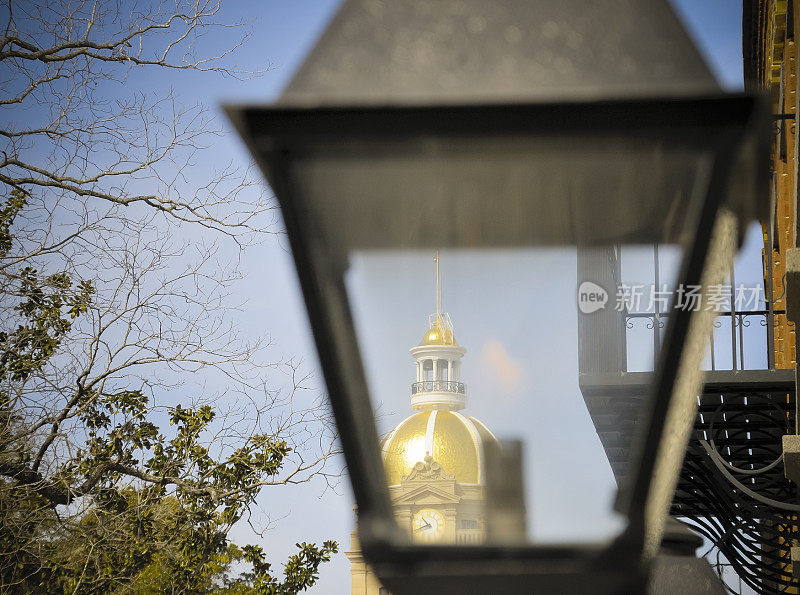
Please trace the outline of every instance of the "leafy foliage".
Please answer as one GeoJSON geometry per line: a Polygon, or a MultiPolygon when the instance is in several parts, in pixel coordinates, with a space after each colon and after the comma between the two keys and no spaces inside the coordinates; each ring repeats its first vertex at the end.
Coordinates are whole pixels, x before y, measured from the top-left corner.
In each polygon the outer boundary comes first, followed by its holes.
{"type": "MultiPolygon", "coordinates": [[[[249,432],[228,452],[218,444],[217,412],[208,403],[193,407],[169,406],[160,420],[143,388],[103,382],[108,368],[93,376],[90,356],[85,367],[73,371],[58,362],[62,354],[83,350],[85,343],[75,339],[75,326],[110,305],[99,303],[94,281],[77,278],[65,271],[47,273],[27,265],[14,266],[14,220],[26,206],[26,195],[15,189],[0,208],[0,272],[3,308],[11,314],[0,336],[0,590],[22,592],[248,593],[295,594],[316,583],[319,567],[338,551],[336,542],[326,541],[321,547],[303,542],[284,565],[282,577],[277,576],[258,545],[239,547],[229,541],[228,532],[248,511],[263,486],[292,482],[300,470],[315,473],[330,452],[306,464],[301,458],[286,478],[279,475],[302,443],[290,443],[282,433],[316,421],[306,413],[266,431],[249,432]],[[251,570],[236,573],[243,565],[251,570]]],[[[97,344],[101,335],[93,334],[89,344],[97,344]]]]}
{"type": "MultiPolygon", "coordinates": [[[[79,315],[85,312],[94,290],[90,282],[84,281],[79,283],[77,291],[73,291],[71,278],[63,272],[42,277],[38,271],[28,265],[6,276],[6,292],[17,297],[20,302],[13,308],[23,321],[12,332],[0,331],[0,379],[12,378],[17,381],[25,380],[33,370],[40,368],[54,352],[64,334],[69,331],[72,321],[79,315]]],[[[25,205],[26,197],[22,190],[14,189],[0,211],[0,258],[6,258],[12,246],[11,226],[16,216],[25,205]]]]}

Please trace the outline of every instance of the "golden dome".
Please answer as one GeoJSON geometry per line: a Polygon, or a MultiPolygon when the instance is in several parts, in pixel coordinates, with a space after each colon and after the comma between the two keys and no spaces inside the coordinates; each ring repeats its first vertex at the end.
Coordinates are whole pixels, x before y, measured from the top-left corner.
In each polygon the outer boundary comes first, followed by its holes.
{"type": "Polygon", "coordinates": [[[422,461],[428,452],[436,462],[441,464],[445,472],[454,475],[457,482],[474,484],[483,483],[483,456],[482,439],[497,440],[481,421],[451,411],[433,410],[419,412],[407,418],[386,436],[381,444],[381,453],[389,485],[400,484],[402,476],[409,474],[416,463],[422,461]]]}
{"type": "Polygon", "coordinates": [[[455,340],[453,331],[444,324],[441,319],[437,319],[433,327],[428,330],[423,337],[419,345],[421,346],[428,345],[458,345],[455,340]]]}

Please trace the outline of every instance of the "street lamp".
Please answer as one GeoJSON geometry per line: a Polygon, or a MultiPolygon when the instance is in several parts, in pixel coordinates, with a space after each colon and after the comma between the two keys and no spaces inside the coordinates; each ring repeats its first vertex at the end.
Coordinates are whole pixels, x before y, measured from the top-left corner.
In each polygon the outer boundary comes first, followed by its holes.
{"type": "MultiPolygon", "coordinates": [[[[524,2],[347,0],[277,103],[267,107],[230,106],[227,111],[277,195],[282,210],[359,511],[359,536],[364,556],[391,593],[534,592],[635,592],[642,589],[657,545],[693,419],[700,365],[711,320],[704,310],[680,309],[673,300],[651,386],[635,408],[628,468],[620,481],[616,510],[624,516],[623,528],[610,540],[590,543],[524,543],[511,531],[488,530],[489,539],[463,544],[414,540],[414,531],[451,521],[433,510],[405,527],[398,523],[396,490],[390,489],[370,395],[376,389],[364,369],[365,339],[347,270],[366,255],[384,259],[371,287],[380,289],[402,275],[395,254],[418,256],[439,249],[475,262],[520,264],[533,253],[540,263],[555,262],[554,250],[619,250],[657,244],[671,247],[676,263],[673,284],[687,287],[723,281],[726,241],[765,210],[765,109],[755,96],[722,93],[665,1],[555,0],[524,2]]],[[[448,371],[425,385],[425,360],[418,360],[416,390],[457,392],[440,401],[439,412],[457,411],[464,385],[453,380],[458,358],[435,360],[448,371]]],[[[494,488],[480,470],[478,480],[459,480],[452,463],[441,464],[442,479],[485,489],[489,510],[494,488]]],[[[487,442],[480,465],[502,467],[510,474],[520,467],[487,442]]],[[[554,313],[558,302],[541,289],[551,281],[542,274],[528,284],[554,313]]],[[[571,301],[570,319],[611,311],[611,302],[578,310],[571,301]]],[[[417,469],[434,469],[436,454],[421,447],[417,469]]],[[[453,331],[437,306],[430,331],[453,331]]],[[[430,416],[419,440],[430,439],[438,431],[430,416]]],[[[614,300],[613,287],[600,288],[599,300],[614,300]]],[[[416,396],[417,409],[426,413],[426,401],[416,396]]],[[[511,292],[494,286],[499,301],[511,292]]],[[[509,477],[508,486],[521,485],[521,477],[509,477]]],[[[411,468],[397,474],[407,481],[411,468]]],[[[464,536],[472,525],[461,523],[464,536]]]]}

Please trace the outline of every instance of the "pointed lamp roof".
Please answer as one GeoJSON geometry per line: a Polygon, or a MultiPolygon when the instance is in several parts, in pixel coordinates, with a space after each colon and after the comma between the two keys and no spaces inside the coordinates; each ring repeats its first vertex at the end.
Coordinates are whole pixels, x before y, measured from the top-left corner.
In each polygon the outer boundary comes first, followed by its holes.
{"type": "Polygon", "coordinates": [[[527,102],[681,96],[720,92],[715,79],[666,0],[346,0],[283,94],[278,104],[289,105],[479,103],[527,102]]]}

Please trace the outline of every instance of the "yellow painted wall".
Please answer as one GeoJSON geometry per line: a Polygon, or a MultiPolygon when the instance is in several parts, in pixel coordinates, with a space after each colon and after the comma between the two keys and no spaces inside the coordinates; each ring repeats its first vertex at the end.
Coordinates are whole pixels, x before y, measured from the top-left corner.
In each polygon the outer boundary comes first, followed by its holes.
{"type": "MultiPolygon", "coordinates": [[[[776,119],[773,138],[772,159],[773,184],[772,193],[775,203],[774,220],[763,225],[764,239],[763,262],[766,288],[770,253],[772,258],[773,291],[767,298],[774,300],[774,310],[785,311],[785,257],[788,249],[799,245],[795,223],[798,167],[795,151],[796,120],[788,119],[776,119]],[[770,245],[768,231],[769,225],[773,226],[774,237],[770,245]]],[[[764,45],[760,53],[763,60],[760,84],[772,95],[773,113],[798,115],[798,60],[796,40],[787,37],[787,19],[793,22],[796,37],[800,23],[798,16],[799,3],[794,1],[793,14],[787,14],[787,0],[768,0],[761,5],[761,10],[767,11],[767,18],[762,20],[764,45]]],[[[775,367],[779,369],[793,369],[796,364],[795,326],[788,321],[785,314],[776,314],[774,322],[774,355],[775,367]]],[[[800,536],[797,525],[788,525],[783,529],[787,534],[783,543],[789,544],[800,536]]],[[[787,576],[791,576],[791,563],[786,563],[787,576]]],[[[789,561],[789,547],[781,552],[789,561]]],[[[800,592],[796,587],[785,592],[796,594],[800,592]]],[[[791,397],[786,394],[787,403],[791,397]]],[[[787,521],[798,520],[791,517],[787,521]]]]}

